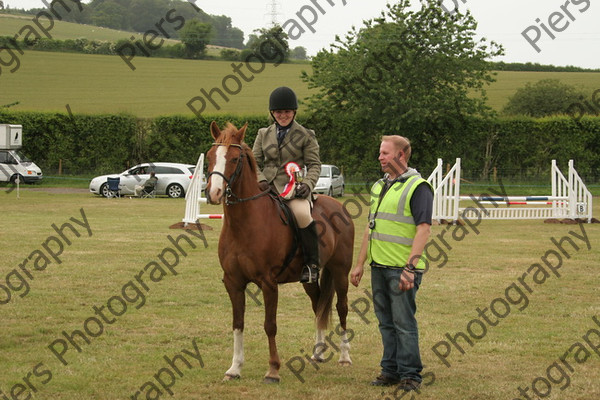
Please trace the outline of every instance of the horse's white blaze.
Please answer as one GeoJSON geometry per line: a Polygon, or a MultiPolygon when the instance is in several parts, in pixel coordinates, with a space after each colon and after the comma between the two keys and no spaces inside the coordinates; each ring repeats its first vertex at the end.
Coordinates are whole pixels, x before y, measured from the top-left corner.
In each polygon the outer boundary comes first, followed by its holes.
{"type": "Polygon", "coordinates": [[[244,363],[244,354],[243,335],[243,331],[236,329],[233,331],[234,343],[234,351],[232,363],[231,367],[226,371],[226,375],[233,377],[237,377],[241,376],[241,370],[244,363]]]}
{"type": "MultiPolygon", "coordinates": [[[[213,174],[210,178],[211,182],[209,196],[211,200],[215,202],[218,201],[218,196],[223,193],[224,180],[222,176],[217,174],[213,174]]],[[[227,150],[226,146],[218,146],[216,152],[216,160],[215,165],[213,169],[214,172],[218,172],[222,174],[225,172],[226,159],[225,157],[227,150]]]]}

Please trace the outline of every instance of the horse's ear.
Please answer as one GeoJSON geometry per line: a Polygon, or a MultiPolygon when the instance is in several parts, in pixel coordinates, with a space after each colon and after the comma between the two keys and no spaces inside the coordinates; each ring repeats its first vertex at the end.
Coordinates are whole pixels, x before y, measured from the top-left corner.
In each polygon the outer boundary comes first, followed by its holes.
{"type": "Polygon", "coordinates": [[[211,133],[213,137],[215,140],[219,138],[221,134],[221,132],[216,122],[217,121],[212,121],[210,127],[211,133]]]}
{"type": "Polygon", "coordinates": [[[240,143],[243,142],[248,125],[248,123],[244,123],[246,124],[238,131],[239,139],[240,143]]]}

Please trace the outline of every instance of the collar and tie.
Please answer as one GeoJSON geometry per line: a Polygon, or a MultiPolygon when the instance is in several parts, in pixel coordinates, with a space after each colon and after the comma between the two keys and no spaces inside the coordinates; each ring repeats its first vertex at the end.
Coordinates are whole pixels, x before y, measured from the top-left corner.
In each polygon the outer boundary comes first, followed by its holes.
{"type": "Polygon", "coordinates": [[[283,140],[290,129],[289,127],[287,128],[279,127],[278,125],[277,130],[277,135],[278,145],[281,146],[283,140]]]}

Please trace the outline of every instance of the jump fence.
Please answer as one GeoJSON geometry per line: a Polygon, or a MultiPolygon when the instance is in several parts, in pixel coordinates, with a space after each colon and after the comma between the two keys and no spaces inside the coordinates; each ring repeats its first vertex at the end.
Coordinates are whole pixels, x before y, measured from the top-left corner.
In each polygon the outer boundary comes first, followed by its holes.
{"type": "Polygon", "coordinates": [[[486,194],[478,196],[465,196],[460,194],[461,170],[461,159],[457,158],[454,165],[444,177],[443,172],[443,161],[439,158],[437,166],[428,179],[434,189],[434,196],[433,219],[439,222],[445,220],[453,223],[462,218],[474,218],[503,220],[518,219],[584,219],[589,224],[592,219],[592,195],[575,169],[573,159],[568,162],[569,171],[566,179],[556,164],[556,160],[552,160],[551,167],[551,179],[552,191],[551,195],[533,196],[493,196],[486,194]],[[476,207],[461,207],[461,203],[467,201],[475,202],[479,204],[491,204],[495,207],[486,207],[484,211],[476,207]]]}

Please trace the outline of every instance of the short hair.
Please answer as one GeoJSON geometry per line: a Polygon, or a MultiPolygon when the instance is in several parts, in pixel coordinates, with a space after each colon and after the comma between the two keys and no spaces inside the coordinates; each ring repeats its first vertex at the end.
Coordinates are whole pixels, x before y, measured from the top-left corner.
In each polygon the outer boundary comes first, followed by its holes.
{"type": "Polygon", "coordinates": [[[411,155],[411,145],[409,140],[405,137],[398,135],[384,135],[382,138],[382,142],[389,141],[393,143],[397,150],[401,150],[405,155],[406,162],[408,163],[411,155]]]}

